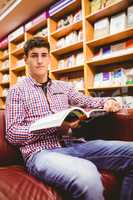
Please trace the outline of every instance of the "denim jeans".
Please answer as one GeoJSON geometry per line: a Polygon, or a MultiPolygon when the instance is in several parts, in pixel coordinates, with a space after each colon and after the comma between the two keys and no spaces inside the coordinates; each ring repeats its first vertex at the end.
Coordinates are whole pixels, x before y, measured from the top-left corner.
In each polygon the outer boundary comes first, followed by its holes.
{"type": "Polygon", "coordinates": [[[43,150],[39,152],[33,154],[28,160],[26,164],[28,171],[43,181],[57,188],[61,189],[71,194],[71,199],[78,200],[103,200],[103,187],[98,169],[105,169],[110,170],[123,175],[123,180],[120,197],[120,200],[133,200],[133,142],[115,141],[94,140],[83,143],[75,143],[73,142],[67,143],[66,147],[49,150],[43,150]]]}

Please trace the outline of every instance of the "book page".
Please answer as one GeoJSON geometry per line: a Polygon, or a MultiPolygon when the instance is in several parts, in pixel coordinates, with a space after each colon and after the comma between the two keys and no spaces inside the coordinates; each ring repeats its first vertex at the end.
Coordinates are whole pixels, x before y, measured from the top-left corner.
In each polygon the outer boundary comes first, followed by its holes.
{"type": "Polygon", "coordinates": [[[88,112],[86,112],[87,118],[92,117],[97,117],[105,115],[105,113],[108,113],[103,109],[93,109],[88,112]]]}

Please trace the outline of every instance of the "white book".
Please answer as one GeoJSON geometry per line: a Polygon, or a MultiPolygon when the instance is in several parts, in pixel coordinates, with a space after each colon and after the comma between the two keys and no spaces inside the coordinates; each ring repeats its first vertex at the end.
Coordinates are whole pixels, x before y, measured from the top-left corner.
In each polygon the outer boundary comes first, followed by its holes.
{"type": "Polygon", "coordinates": [[[128,6],[127,13],[127,26],[129,27],[133,27],[133,6],[132,4],[129,8],[128,6]]]}
{"type": "Polygon", "coordinates": [[[109,34],[109,26],[110,26],[109,22],[109,18],[107,17],[102,19],[101,19],[95,22],[94,25],[94,37],[95,39],[105,36],[109,34]]]}
{"type": "Polygon", "coordinates": [[[111,17],[110,24],[110,34],[114,34],[118,32],[122,31],[126,29],[127,21],[127,17],[125,12],[124,12],[117,14],[111,17]]]}
{"type": "Polygon", "coordinates": [[[37,120],[31,124],[29,131],[31,132],[34,131],[44,129],[56,127],[60,127],[63,123],[65,121],[73,121],[79,119],[83,120],[83,119],[92,117],[96,117],[104,115],[107,112],[103,109],[91,109],[90,111],[86,111],[82,108],[78,107],[72,107],[65,110],[60,111],[54,114],[52,114],[37,120]]]}

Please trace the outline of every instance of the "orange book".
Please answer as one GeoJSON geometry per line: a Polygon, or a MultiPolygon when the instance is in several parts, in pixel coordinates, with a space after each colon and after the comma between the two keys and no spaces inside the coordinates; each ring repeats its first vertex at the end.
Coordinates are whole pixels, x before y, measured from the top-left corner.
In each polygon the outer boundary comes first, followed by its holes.
{"type": "Polygon", "coordinates": [[[126,41],[126,46],[125,44],[126,48],[133,48],[133,39],[130,39],[126,41]]]}

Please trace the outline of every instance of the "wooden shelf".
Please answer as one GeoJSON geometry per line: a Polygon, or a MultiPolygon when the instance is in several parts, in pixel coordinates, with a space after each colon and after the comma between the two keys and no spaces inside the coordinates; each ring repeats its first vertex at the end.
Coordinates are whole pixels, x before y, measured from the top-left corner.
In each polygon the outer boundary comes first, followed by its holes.
{"type": "Polygon", "coordinates": [[[24,40],[24,33],[21,34],[17,36],[17,37],[12,40],[11,39],[11,43],[19,43],[19,42],[24,40]]]}
{"type": "Polygon", "coordinates": [[[66,67],[65,69],[65,67],[63,68],[52,70],[51,69],[51,73],[55,73],[59,74],[71,72],[83,70],[84,66],[83,63],[82,65],[70,67],[66,67]]]}
{"type": "Polygon", "coordinates": [[[0,96],[1,99],[6,99],[6,96],[0,96]]]}
{"type": "Polygon", "coordinates": [[[5,85],[9,85],[9,81],[7,82],[1,82],[0,85],[5,86],[5,85]]]}
{"type": "Polygon", "coordinates": [[[0,57],[1,62],[2,61],[5,60],[9,58],[9,54],[7,54],[0,57]]]}
{"type": "Polygon", "coordinates": [[[110,54],[103,56],[99,56],[96,58],[89,58],[91,59],[87,61],[87,64],[91,66],[95,66],[106,65],[112,63],[117,63],[125,61],[128,61],[133,59],[133,51],[130,52],[125,50],[124,51],[119,54],[121,55],[118,55],[119,52],[116,53],[118,54],[110,54]]]}
{"type": "Polygon", "coordinates": [[[1,105],[3,106],[0,106],[0,109],[5,109],[5,105],[1,105]]]}
{"type": "Polygon", "coordinates": [[[9,71],[9,67],[7,68],[0,68],[0,72],[5,72],[9,71]]]}
{"type": "Polygon", "coordinates": [[[79,41],[81,42],[76,42],[72,44],[65,46],[65,47],[53,50],[51,50],[51,53],[55,55],[60,55],[74,51],[79,49],[83,48],[83,41],[79,41]]]}
{"type": "Polygon", "coordinates": [[[17,72],[25,70],[26,66],[25,65],[23,66],[18,66],[10,69],[13,70],[11,71],[17,72]]]}
{"type": "Polygon", "coordinates": [[[68,25],[59,29],[52,33],[51,32],[51,36],[57,39],[66,35],[73,31],[78,30],[82,28],[82,21],[78,21],[80,22],[77,22],[73,24],[68,25]]]}
{"type": "Polygon", "coordinates": [[[20,49],[16,49],[10,53],[13,55],[16,56],[23,54],[24,52],[23,48],[18,48],[20,49]]]}
{"type": "Polygon", "coordinates": [[[92,40],[87,42],[86,44],[90,47],[92,48],[97,47],[108,44],[124,39],[129,37],[133,36],[133,28],[129,28],[125,30],[117,33],[115,34],[108,35],[108,36],[97,39],[92,40]]]}
{"type": "Polygon", "coordinates": [[[130,1],[126,0],[120,0],[120,1],[109,6],[105,7],[104,8],[99,10],[94,13],[90,14],[87,16],[86,17],[86,18],[89,22],[94,23],[96,21],[101,19],[102,18],[106,17],[111,16],[124,10],[130,5],[130,1]]]}
{"type": "Polygon", "coordinates": [[[133,85],[125,85],[121,86],[117,86],[105,87],[98,87],[94,88],[96,87],[88,88],[88,90],[112,90],[116,89],[129,88],[133,88],[133,85]]]}

